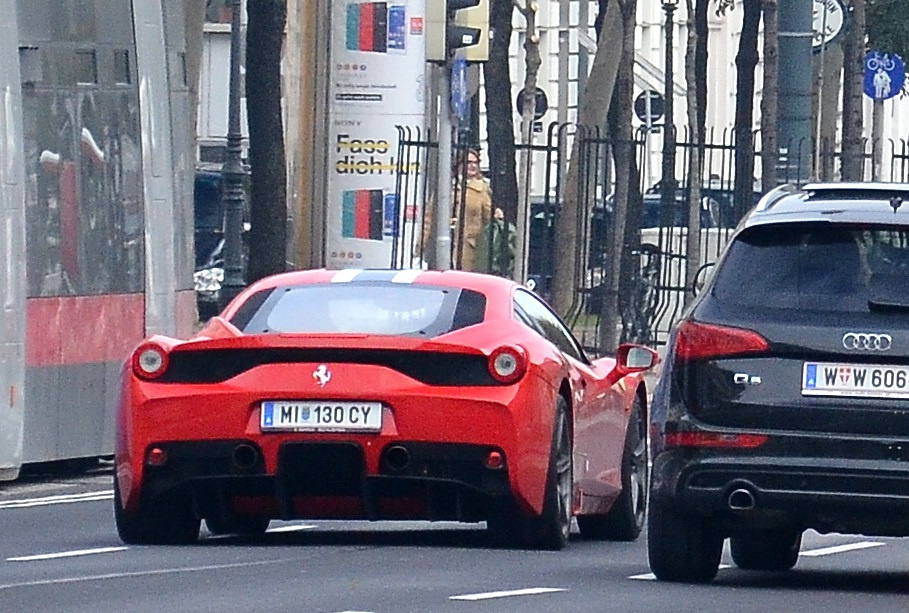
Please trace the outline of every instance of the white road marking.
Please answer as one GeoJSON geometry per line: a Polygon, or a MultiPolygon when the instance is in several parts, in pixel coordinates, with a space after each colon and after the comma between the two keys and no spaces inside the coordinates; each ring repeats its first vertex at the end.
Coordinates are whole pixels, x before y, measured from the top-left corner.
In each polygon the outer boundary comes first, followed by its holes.
{"type": "Polygon", "coordinates": [[[316,525],[302,524],[304,525],[299,525],[281,526],[274,528],[268,529],[266,533],[283,533],[300,531],[309,529],[313,529],[317,527],[316,525]]]}
{"type": "Polygon", "coordinates": [[[77,494],[50,496],[38,498],[0,501],[0,510],[4,509],[21,508],[80,502],[109,500],[113,499],[113,490],[100,491],[77,494]]]}
{"type": "Polygon", "coordinates": [[[879,542],[867,542],[861,542],[851,543],[812,550],[800,552],[799,556],[811,557],[815,557],[871,548],[885,545],[885,543],[879,542]]]}
{"type": "Polygon", "coordinates": [[[476,601],[490,599],[527,595],[534,595],[557,592],[567,591],[567,588],[527,588],[507,591],[500,591],[452,596],[448,598],[452,600],[476,601]]]}
{"type": "Polygon", "coordinates": [[[0,591],[14,588],[67,584],[125,578],[183,573],[188,572],[202,572],[226,569],[284,563],[290,562],[295,560],[267,560],[263,561],[179,568],[104,574],[78,577],[31,581],[18,583],[0,584],[0,591]]]}
{"type": "Polygon", "coordinates": [[[129,548],[120,546],[122,547],[112,547],[78,550],[54,553],[15,557],[7,558],[7,561],[15,562],[20,561],[33,561],[72,557],[123,551],[129,548]]]}

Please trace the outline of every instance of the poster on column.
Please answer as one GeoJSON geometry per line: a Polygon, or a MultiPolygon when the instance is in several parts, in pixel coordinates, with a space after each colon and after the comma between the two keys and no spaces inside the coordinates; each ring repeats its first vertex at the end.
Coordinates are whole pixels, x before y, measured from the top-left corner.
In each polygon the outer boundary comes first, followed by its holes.
{"type": "Polygon", "coordinates": [[[329,268],[364,267],[388,267],[400,224],[400,213],[395,194],[398,147],[398,124],[422,131],[425,121],[425,46],[423,33],[425,0],[401,0],[390,2],[345,0],[333,3],[333,14],[329,146],[331,172],[328,185],[326,263],[329,268]]]}

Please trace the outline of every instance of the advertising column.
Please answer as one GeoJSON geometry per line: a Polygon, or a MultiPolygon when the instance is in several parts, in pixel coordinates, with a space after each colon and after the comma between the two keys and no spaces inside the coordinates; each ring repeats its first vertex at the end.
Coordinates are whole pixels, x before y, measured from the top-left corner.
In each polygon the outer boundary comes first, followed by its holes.
{"type": "Polygon", "coordinates": [[[328,202],[326,208],[326,264],[329,268],[364,267],[388,267],[391,262],[391,248],[400,224],[395,192],[398,139],[397,124],[422,130],[425,122],[425,46],[423,34],[425,0],[401,0],[389,2],[347,0],[333,3],[332,27],[331,88],[328,202]]]}

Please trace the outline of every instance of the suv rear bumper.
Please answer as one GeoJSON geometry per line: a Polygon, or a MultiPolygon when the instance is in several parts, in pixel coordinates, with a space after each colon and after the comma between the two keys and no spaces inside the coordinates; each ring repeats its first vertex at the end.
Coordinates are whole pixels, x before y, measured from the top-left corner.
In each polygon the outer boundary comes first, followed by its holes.
{"type": "Polygon", "coordinates": [[[666,450],[654,459],[651,497],[688,514],[725,519],[728,525],[764,522],[794,524],[824,532],[829,531],[897,536],[909,535],[909,462],[851,460],[847,459],[729,455],[679,449],[666,450]],[[735,491],[739,496],[729,500],[735,491]],[[746,504],[753,499],[753,507],[746,504]]]}

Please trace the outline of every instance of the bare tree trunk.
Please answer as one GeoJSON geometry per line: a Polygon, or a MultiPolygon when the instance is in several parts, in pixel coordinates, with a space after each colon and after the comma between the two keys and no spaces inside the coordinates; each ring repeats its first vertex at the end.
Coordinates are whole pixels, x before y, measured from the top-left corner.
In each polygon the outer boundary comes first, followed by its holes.
{"type": "Polygon", "coordinates": [[[758,62],[758,36],[761,13],[760,0],[744,0],[743,5],[744,10],[742,31],[736,60],[737,72],[735,134],[735,189],[734,193],[736,213],[740,216],[750,209],[753,203],[754,175],[754,145],[752,131],[754,115],[755,70],[758,62]]]}
{"type": "Polygon", "coordinates": [[[251,169],[250,192],[250,223],[248,283],[272,274],[286,270],[287,225],[286,167],[282,110],[281,54],[286,20],[286,6],[284,0],[257,0],[247,3],[246,85],[249,132],[249,158],[251,169]]]}
{"type": "Polygon", "coordinates": [[[539,69],[542,63],[536,23],[536,3],[525,0],[525,6],[519,9],[525,19],[526,26],[524,46],[525,54],[525,72],[522,96],[521,140],[523,145],[520,155],[520,166],[518,172],[521,181],[518,186],[517,227],[517,248],[515,256],[514,279],[519,282],[525,282],[527,275],[527,249],[529,238],[529,219],[530,215],[529,196],[532,171],[532,153],[530,148],[533,143],[533,126],[535,114],[537,80],[539,69]]]}
{"type": "Polygon", "coordinates": [[[764,31],[763,49],[764,53],[763,95],[761,101],[761,139],[762,191],[766,192],[778,185],[779,146],[778,141],[778,126],[779,112],[778,108],[779,86],[779,43],[778,0],[762,0],[764,31]]]}
{"type": "Polygon", "coordinates": [[[689,82],[689,87],[693,82],[696,94],[697,110],[697,122],[690,125],[697,126],[701,144],[706,140],[707,91],[708,53],[709,31],[708,22],[709,0],[696,0],[694,26],[696,37],[694,57],[694,80],[689,82]]]}
{"type": "Polygon", "coordinates": [[[842,138],[843,146],[841,166],[841,178],[845,181],[859,181],[863,179],[864,128],[863,123],[863,64],[865,52],[865,35],[866,31],[865,10],[865,0],[851,0],[852,18],[848,25],[843,49],[844,53],[843,66],[843,131],[842,138]]]}
{"type": "Polygon", "coordinates": [[[515,160],[515,136],[509,55],[509,47],[512,34],[512,19],[514,8],[512,0],[491,0],[490,11],[490,26],[494,34],[490,42],[489,59],[483,66],[487,121],[487,139],[489,155],[489,173],[495,206],[502,208],[508,219],[515,220],[518,200],[515,160]]]}
{"type": "Polygon", "coordinates": [[[575,290],[580,274],[577,249],[578,245],[578,222],[581,216],[590,215],[589,203],[579,203],[579,185],[580,142],[583,130],[602,131],[605,126],[610,103],[621,59],[624,38],[621,8],[618,0],[613,0],[605,4],[605,12],[601,11],[602,29],[598,37],[598,44],[587,83],[579,104],[577,124],[579,132],[574,139],[564,187],[561,206],[556,225],[555,263],[552,286],[553,306],[563,317],[572,310],[575,290]]]}
{"type": "Polygon", "coordinates": [[[626,228],[632,189],[632,168],[635,156],[632,131],[634,44],[636,9],[637,0],[620,0],[623,38],[621,63],[616,78],[612,101],[608,115],[613,119],[610,123],[609,139],[612,145],[615,165],[615,184],[613,220],[611,231],[610,267],[607,281],[608,287],[602,309],[599,344],[601,351],[613,354],[621,340],[621,319],[619,305],[619,295],[623,273],[623,265],[628,263],[628,246],[626,242],[626,228]]]}
{"type": "MultiPolygon", "coordinates": [[[[701,233],[700,214],[703,171],[703,154],[704,132],[700,123],[701,111],[697,89],[689,87],[687,96],[689,125],[695,127],[691,131],[693,142],[689,155],[688,180],[689,192],[687,233],[686,238],[686,269],[684,301],[686,305],[694,298],[693,283],[700,264],[700,239],[701,233]]],[[[688,83],[696,83],[698,40],[698,29],[695,24],[696,18],[693,0],[686,0],[688,36],[685,63],[686,79],[688,83]]]]}
{"type": "Polygon", "coordinates": [[[822,150],[821,161],[822,178],[826,181],[834,181],[835,157],[837,138],[839,102],[842,84],[843,48],[839,41],[830,45],[826,52],[825,84],[820,103],[822,109],[820,130],[822,150]]]}

